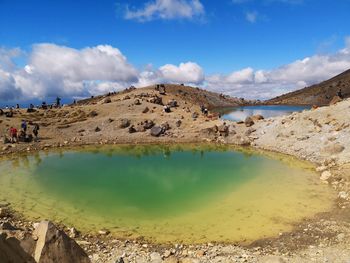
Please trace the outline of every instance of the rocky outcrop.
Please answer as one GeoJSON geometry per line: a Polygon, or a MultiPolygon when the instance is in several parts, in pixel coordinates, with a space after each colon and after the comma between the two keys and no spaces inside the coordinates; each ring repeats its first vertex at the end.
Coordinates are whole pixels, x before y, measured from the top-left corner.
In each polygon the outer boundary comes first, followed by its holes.
{"type": "Polygon", "coordinates": [[[334,96],[332,100],[330,101],[329,105],[334,105],[343,100],[338,96],[334,96]]]}
{"type": "Polygon", "coordinates": [[[81,263],[90,262],[90,261],[87,255],[84,251],[74,240],[69,238],[64,232],[60,230],[51,222],[47,221],[42,221],[36,228],[33,233],[34,240],[37,240],[35,250],[33,256],[36,262],[55,263],[55,262],[66,263],[74,263],[78,262],[81,263]]]}
{"type": "Polygon", "coordinates": [[[253,117],[247,117],[244,122],[246,127],[250,127],[254,125],[255,124],[252,118],[253,117]]]}
{"type": "Polygon", "coordinates": [[[14,263],[18,262],[35,263],[35,261],[31,254],[25,251],[21,245],[20,241],[14,237],[8,237],[7,234],[3,233],[1,234],[0,235],[0,262],[5,263],[14,263]]]}

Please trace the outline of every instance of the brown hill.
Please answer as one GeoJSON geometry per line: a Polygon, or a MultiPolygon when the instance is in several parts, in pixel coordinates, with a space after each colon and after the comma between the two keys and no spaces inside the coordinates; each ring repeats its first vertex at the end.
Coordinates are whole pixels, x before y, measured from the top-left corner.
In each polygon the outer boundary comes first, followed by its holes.
{"type": "MultiPolygon", "coordinates": [[[[214,92],[209,91],[196,87],[172,84],[161,84],[161,89],[165,88],[166,94],[174,96],[182,99],[188,103],[196,105],[203,105],[209,109],[239,106],[246,105],[254,103],[254,101],[249,101],[242,98],[238,98],[232,97],[214,92]]],[[[103,98],[109,95],[103,95],[101,96],[96,96],[96,97],[78,101],[79,105],[93,104],[99,101],[103,98]]],[[[145,92],[157,94],[156,89],[157,85],[154,85],[142,88],[138,88],[138,90],[145,92]]],[[[116,93],[117,94],[124,94],[126,95],[136,89],[132,87],[116,93]]]]}
{"type": "Polygon", "coordinates": [[[332,78],[321,83],[279,96],[275,98],[266,101],[266,103],[271,104],[301,105],[328,105],[333,98],[337,94],[340,89],[345,99],[346,98],[350,97],[350,70],[348,70],[332,78]]]}

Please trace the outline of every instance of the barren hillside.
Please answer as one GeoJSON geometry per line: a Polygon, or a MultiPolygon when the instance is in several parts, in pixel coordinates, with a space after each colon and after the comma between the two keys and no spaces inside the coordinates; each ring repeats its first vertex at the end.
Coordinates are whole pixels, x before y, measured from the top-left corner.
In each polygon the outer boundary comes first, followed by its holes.
{"type": "Polygon", "coordinates": [[[348,70],[330,79],[319,84],[315,85],[279,96],[270,100],[266,101],[269,104],[275,104],[298,105],[326,105],[330,102],[340,89],[341,89],[344,98],[350,97],[350,70],[348,70]]]}

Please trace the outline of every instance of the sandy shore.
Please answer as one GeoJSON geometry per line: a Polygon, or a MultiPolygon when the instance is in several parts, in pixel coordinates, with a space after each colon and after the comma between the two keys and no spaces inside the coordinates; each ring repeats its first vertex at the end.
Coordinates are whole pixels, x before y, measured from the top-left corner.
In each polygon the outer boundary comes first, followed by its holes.
{"type": "MultiPolygon", "coordinates": [[[[293,231],[289,233],[280,233],[279,237],[262,240],[258,240],[249,246],[243,246],[231,244],[206,244],[195,246],[187,246],[179,244],[164,246],[147,244],[141,240],[116,240],[108,235],[95,236],[84,234],[74,237],[90,256],[92,262],[121,262],[120,257],[126,262],[299,262],[348,262],[350,258],[350,230],[348,220],[350,215],[349,204],[350,141],[348,137],[350,130],[350,99],[337,104],[287,116],[261,120],[257,117],[244,123],[224,122],[213,115],[206,116],[200,113],[199,101],[174,91],[161,96],[151,87],[100,98],[84,104],[49,110],[39,110],[34,113],[27,113],[23,110],[16,110],[13,118],[0,117],[0,132],[4,135],[9,127],[14,126],[19,127],[21,119],[40,124],[40,141],[34,143],[0,144],[0,155],[5,158],[13,154],[69,147],[78,147],[82,145],[108,144],[126,144],[205,143],[242,145],[292,155],[315,164],[323,182],[336,190],[338,194],[334,196],[334,208],[329,212],[316,215],[312,218],[296,224],[293,231]],[[154,102],[156,96],[161,98],[164,104],[175,98],[179,107],[171,108],[171,113],[163,112],[163,106],[154,102]],[[159,137],[150,135],[153,131],[144,125],[151,122],[154,126],[163,128],[159,137]]],[[[10,217],[1,218],[0,221],[9,221],[14,225],[32,231],[34,223],[25,220],[13,210],[10,217]]],[[[61,226],[70,235],[71,229],[61,226]]]]}

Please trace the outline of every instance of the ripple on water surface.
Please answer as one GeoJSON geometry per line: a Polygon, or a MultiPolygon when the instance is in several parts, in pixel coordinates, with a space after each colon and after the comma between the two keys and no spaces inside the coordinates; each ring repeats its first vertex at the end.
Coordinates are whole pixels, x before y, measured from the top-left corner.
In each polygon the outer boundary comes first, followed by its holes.
{"type": "Polygon", "coordinates": [[[329,209],[333,203],[329,187],[321,184],[317,176],[308,164],[280,155],[263,155],[246,150],[235,150],[228,148],[166,146],[125,146],[119,147],[87,148],[83,150],[62,152],[42,153],[30,156],[20,156],[16,159],[0,161],[0,183],[1,187],[0,198],[9,201],[15,209],[32,219],[53,219],[85,231],[96,231],[105,227],[118,237],[130,238],[142,236],[151,241],[158,242],[206,242],[210,241],[231,242],[243,242],[276,235],[280,232],[290,230],[294,222],[329,209]]]}

